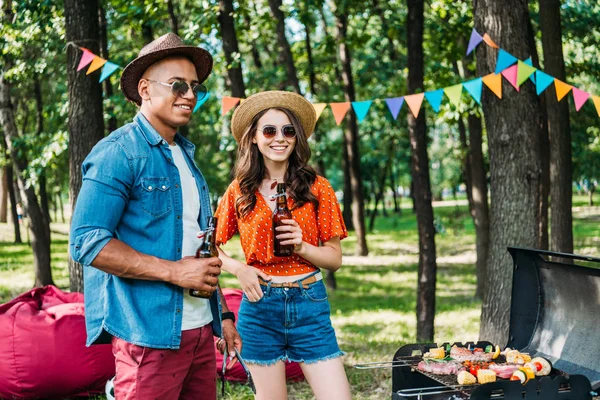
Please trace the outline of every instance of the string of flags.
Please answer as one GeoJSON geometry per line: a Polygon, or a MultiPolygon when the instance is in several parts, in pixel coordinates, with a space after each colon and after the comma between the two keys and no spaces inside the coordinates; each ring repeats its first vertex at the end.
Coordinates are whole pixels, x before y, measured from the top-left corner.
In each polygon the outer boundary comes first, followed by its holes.
{"type": "Polygon", "coordinates": [[[87,70],[86,75],[88,75],[97,70],[102,68],[101,75],[99,81],[101,83],[116,71],[116,70],[121,68],[120,66],[105,59],[101,57],[96,55],[88,49],[83,47],[78,47],[82,52],[81,58],[76,71],[80,71],[84,68],[89,65],[87,70]]]}

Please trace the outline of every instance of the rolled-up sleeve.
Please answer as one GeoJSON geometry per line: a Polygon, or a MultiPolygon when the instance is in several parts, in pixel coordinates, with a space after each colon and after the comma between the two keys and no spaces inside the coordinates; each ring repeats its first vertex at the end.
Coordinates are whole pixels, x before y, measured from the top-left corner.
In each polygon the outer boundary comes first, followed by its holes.
{"type": "Polygon", "coordinates": [[[133,169],[129,158],[119,143],[105,139],[96,145],[85,160],[82,166],[83,183],[76,204],[71,224],[70,245],[70,254],[75,261],[85,265],[92,265],[95,258],[109,241],[114,237],[116,228],[126,207],[133,182],[133,169]]]}

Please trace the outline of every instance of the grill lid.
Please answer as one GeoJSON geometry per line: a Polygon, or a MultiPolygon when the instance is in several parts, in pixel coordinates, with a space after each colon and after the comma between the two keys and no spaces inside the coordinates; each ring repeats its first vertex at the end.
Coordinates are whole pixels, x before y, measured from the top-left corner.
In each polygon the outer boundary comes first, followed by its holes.
{"type": "Polygon", "coordinates": [[[510,318],[509,347],[551,360],[554,367],[571,374],[583,374],[592,382],[600,382],[600,258],[586,257],[569,254],[521,248],[508,247],[514,261],[512,297],[510,318]],[[591,267],[584,266],[582,260],[591,267]]]}

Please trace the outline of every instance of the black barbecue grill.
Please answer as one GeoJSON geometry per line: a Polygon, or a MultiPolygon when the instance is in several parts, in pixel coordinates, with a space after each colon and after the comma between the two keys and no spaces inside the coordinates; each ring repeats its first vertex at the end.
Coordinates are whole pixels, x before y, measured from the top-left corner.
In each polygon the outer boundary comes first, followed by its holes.
{"type": "MultiPolygon", "coordinates": [[[[554,366],[550,376],[532,380],[523,386],[520,382],[500,379],[493,383],[457,386],[456,375],[437,375],[418,370],[417,365],[426,351],[439,347],[436,343],[423,344],[408,344],[398,349],[391,363],[380,363],[392,368],[392,399],[455,400],[471,399],[476,400],[492,399],[505,400],[588,400],[595,396],[600,386],[600,258],[584,257],[576,255],[520,248],[509,248],[514,264],[509,337],[508,347],[550,360],[554,366]]],[[[492,343],[483,341],[475,343],[452,343],[456,345],[469,348],[485,348],[492,343]]],[[[378,367],[378,363],[362,364],[362,368],[378,367]]]]}

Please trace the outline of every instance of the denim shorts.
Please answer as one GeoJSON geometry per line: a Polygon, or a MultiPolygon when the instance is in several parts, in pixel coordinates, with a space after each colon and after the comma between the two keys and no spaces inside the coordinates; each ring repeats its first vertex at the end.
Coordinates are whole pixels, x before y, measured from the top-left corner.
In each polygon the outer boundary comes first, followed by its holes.
{"type": "Polygon", "coordinates": [[[307,289],[301,288],[274,288],[261,285],[263,296],[258,302],[250,302],[244,293],[239,310],[237,329],[243,339],[242,356],[248,364],[271,365],[280,360],[298,362],[313,363],[342,356],[330,318],[330,309],[325,286],[321,280],[309,285],[307,289]]]}

